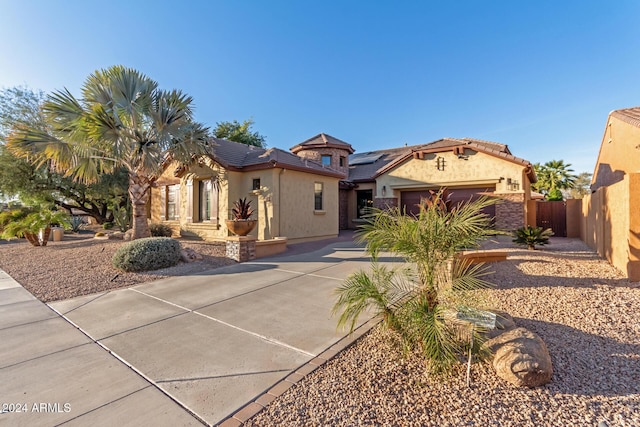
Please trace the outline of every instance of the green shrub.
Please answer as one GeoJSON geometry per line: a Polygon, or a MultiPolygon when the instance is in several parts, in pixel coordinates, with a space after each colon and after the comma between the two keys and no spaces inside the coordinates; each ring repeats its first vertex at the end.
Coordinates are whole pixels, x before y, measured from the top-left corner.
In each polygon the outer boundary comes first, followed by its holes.
{"type": "Polygon", "coordinates": [[[172,235],[172,230],[170,226],[163,224],[156,223],[152,223],[149,227],[150,228],[151,236],[154,237],[171,237],[172,235]]]}
{"type": "Polygon", "coordinates": [[[554,234],[550,228],[544,229],[540,227],[525,226],[518,229],[513,232],[513,242],[522,245],[526,245],[529,250],[535,250],[535,245],[545,245],[549,243],[549,238],[554,234]]]}
{"type": "Polygon", "coordinates": [[[112,229],[114,227],[114,223],[112,222],[107,222],[103,223],[103,229],[108,230],[112,229]]]}
{"type": "Polygon", "coordinates": [[[123,244],[113,255],[112,262],[113,266],[124,271],[135,272],[153,270],[174,266],[179,262],[181,255],[181,248],[180,244],[177,240],[165,237],[152,237],[139,239],[123,244]]]}

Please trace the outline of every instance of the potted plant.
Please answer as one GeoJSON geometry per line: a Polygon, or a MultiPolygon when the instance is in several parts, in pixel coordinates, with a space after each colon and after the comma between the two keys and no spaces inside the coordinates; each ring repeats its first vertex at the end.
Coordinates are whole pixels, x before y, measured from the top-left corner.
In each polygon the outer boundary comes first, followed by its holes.
{"type": "Polygon", "coordinates": [[[257,220],[251,219],[251,215],[256,211],[251,206],[251,201],[247,201],[246,198],[241,198],[235,202],[232,211],[233,218],[226,221],[227,228],[233,233],[239,236],[246,236],[251,232],[257,223],[257,220]]]}
{"type": "Polygon", "coordinates": [[[5,224],[2,232],[1,237],[8,240],[13,238],[22,237],[26,238],[33,246],[46,246],[49,239],[52,224],[68,224],[68,213],[61,211],[54,211],[47,209],[42,209],[21,217],[17,216],[17,218],[5,224]]]}

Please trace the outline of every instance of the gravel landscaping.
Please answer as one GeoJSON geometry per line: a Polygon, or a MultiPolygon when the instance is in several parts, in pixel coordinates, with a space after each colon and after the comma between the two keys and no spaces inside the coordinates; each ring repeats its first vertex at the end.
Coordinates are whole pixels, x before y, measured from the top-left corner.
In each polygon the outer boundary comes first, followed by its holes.
{"type": "MultiPolygon", "coordinates": [[[[534,252],[513,246],[508,238],[488,243],[487,249],[508,249],[507,261],[491,264],[489,280],[497,285],[490,293],[497,309],[510,313],[517,324],[537,333],[547,344],[554,366],[552,382],[536,389],[516,388],[497,377],[488,363],[475,363],[472,369],[472,385],[467,389],[465,380],[466,366],[459,365],[448,379],[425,376],[425,363],[414,355],[406,357],[390,344],[394,340],[393,333],[377,327],[339,355],[303,379],[245,424],[251,426],[299,425],[504,426],[640,426],[640,283],[630,283],[614,268],[576,239],[551,238],[552,244],[534,252]]],[[[224,257],[225,245],[181,240],[181,244],[203,255],[204,260],[147,273],[124,273],[111,267],[111,256],[123,241],[94,239],[92,233],[65,236],[62,242],[50,242],[47,247],[33,247],[21,240],[0,243],[0,267],[41,300],[51,301],[128,286],[169,276],[186,275],[235,263],[224,257]]]]}
{"type": "Polygon", "coordinates": [[[425,364],[417,357],[403,357],[390,343],[394,335],[378,326],[352,346],[302,380],[247,423],[251,426],[302,425],[512,426],[640,426],[640,284],[627,282],[617,270],[599,258],[579,240],[552,238],[552,244],[537,251],[528,251],[514,247],[507,239],[489,247],[509,247],[508,261],[492,264],[490,280],[498,286],[491,292],[497,308],[509,312],[519,326],[526,327],[543,338],[552,356],[554,373],[551,383],[535,389],[517,388],[496,377],[489,364],[473,364],[471,389],[465,386],[466,367],[459,366],[450,378],[432,378],[425,375],[425,364]]]}
{"type": "Polygon", "coordinates": [[[225,256],[226,248],[224,243],[208,243],[186,240],[180,240],[182,248],[191,248],[202,256],[203,260],[190,263],[180,263],[173,267],[142,273],[128,273],[118,270],[111,265],[111,259],[114,253],[124,242],[117,239],[102,240],[94,238],[93,232],[86,231],[79,234],[65,234],[63,240],[58,242],[49,242],[46,247],[34,247],[24,240],[0,241],[0,268],[6,272],[41,301],[46,302],[71,298],[78,296],[120,288],[173,276],[188,275],[236,263],[225,256]]]}

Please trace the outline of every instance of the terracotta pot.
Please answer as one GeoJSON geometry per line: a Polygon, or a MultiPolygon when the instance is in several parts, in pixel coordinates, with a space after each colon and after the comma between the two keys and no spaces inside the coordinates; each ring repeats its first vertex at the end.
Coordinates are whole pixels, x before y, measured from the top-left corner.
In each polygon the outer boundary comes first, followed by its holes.
{"type": "Polygon", "coordinates": [[[235,234],[239,236],[245,236],[249,234],[253,230],[257,223],[257,220],[227,220],[226,223],[228,230],[235,234]]]}

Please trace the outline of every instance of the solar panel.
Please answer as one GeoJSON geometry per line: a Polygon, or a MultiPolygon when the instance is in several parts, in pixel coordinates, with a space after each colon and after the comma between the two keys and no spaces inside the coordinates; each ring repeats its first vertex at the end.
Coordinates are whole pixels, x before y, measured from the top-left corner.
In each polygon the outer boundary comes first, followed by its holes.
{"type": "Polygon", "coordinates": [[[384,154],[378,153],[365,153],[361,154],[354,154],[349,157],[349,165],[360,165],[373,163],[377,161],[384,154]]]}

